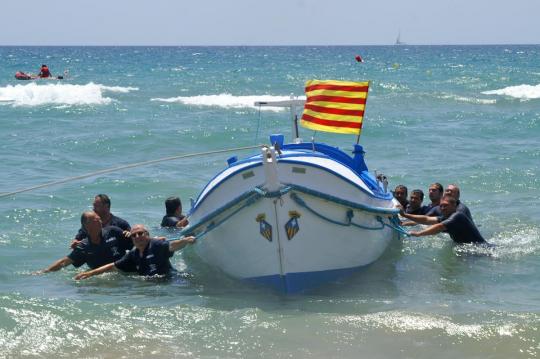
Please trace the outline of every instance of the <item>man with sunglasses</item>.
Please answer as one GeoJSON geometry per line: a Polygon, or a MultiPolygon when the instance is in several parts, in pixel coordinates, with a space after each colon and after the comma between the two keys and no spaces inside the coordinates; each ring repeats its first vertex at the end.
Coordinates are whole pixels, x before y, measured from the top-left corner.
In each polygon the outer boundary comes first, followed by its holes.
{"type": "Polygon", "coordinates": [[[168,275],[173,268],[168,258],[173,256],[174,252],[183,248],[189,244],[195,243],[195,237],[191,236],[185,237],[177,240],[167,241],[151,238],[148,230],[143,224],[139,224],[132,227],[131,234],[131,238],[133,242],[134,248],[128,252],[120,259],[92,270],[78,274],[75,278],[77,280],[85,279],[112,270],[119,270],[127,272],[136,272],[140,275],[146,276],[163,275],[168,275]]]}
{"type": "Polygon", "coordinates": [[[45,273],[58,270],[71,264],[76,267],[79,267],[86,263],[91,268],[97,268],[121,258],[125,255],[126,251],[133,247],[131,240],[125,237],[121,229],[114,226],[103,228],[100,216],[95,211],[86,211],[81,216],[81,224],[88,237],[77,243],[70,254],[65,257],[58,260],[40,273],[45,273]]]}
{"type": "Polygon", "coordinates": [[[406,213],[402,210],[401,215],[418,223],[430,225],[428,228],[420,231],[411,231],[410,235],[417,237],[437,234],[443,231],[449,233],[453,241],[460,244],[467,243],[484,243],[486,242],[471,219],[464,213],[457,210],[457,202],[456,198],[446,193],[441,200],[439,207],[442,215],[438,217],[426,215],[414,215],[406,213]]]}

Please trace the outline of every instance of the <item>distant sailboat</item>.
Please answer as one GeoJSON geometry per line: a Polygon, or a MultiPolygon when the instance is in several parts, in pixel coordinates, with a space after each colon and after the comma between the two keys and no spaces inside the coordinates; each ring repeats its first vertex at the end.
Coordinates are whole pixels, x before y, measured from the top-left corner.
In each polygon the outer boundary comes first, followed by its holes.
{"type": "Polygon", "coordinates": [[[401,41],[400,38],[400,30],[398,33],[397,39],[396,37],[395,45],[406,45],[406,43],[401,41]]]}

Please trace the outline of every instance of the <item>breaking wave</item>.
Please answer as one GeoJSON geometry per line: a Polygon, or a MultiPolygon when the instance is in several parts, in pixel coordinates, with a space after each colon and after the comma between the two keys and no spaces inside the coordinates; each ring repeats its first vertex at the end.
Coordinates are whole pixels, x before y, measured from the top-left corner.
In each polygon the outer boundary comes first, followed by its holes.
{"type": "Polygon", "coordinates": [[[475,98],[460,96],[453,94],[442,94],[438,96],[437,97],[444,100],[454,100],[454,101],[467,103],[485,105],[495,104],[497,100],[493,99],[485,99],[475,98]]]}
{"type": "MultiPolygon", "coordinates": [[[[267,95],[245,96],[236,96],[226,93],[215,95],[205,95],[184,97],[160,98],[152,98],[151,101],[170,103],[179,103],[187,105],[198,106],[204,107],[209,106],[220,107],[230,109],[250,108],[259,109],[255,104],[256,101],[280,101],[289,100],[291,96],[277,96],[267,95]]],[[[273,111],[280,111],[284,109],[277,107],[261,107],[260,110],[273,111]]],[[[299,99],[305,99],[305,97],[299,97],[299,99]]]]}
{"type": "Polygon", "coordinates": [[[506,88],[495,90],[481,92],[484,94],[491,95],[498,95],[507,96],[523,100],[537,99],[540,98],[540,84],[535,86],[522,84],[523,85],[504,87],[506,88]]]}
{"type": "Polygon", "coordinates": [[[0,87],[0,103],[16,106],[38,106],[51,104],[58,105],[106,105],[112,102],[114,99],[105,96],[104,92],[117,93],[128,93],[139,89],[135,87],[106,86],[99,84],[89,83],[84,85],[64,84],[50,84],[42,85],[35,82],[23,85],[18,84],[14,86],[10,85],[4,87],[0,87]]]}

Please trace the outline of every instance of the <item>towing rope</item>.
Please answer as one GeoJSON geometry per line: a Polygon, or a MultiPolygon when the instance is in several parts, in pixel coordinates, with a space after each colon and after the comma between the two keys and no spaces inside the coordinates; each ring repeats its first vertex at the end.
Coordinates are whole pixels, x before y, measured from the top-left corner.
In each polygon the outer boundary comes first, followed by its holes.
{"type": "Polygon", "coordinates": [[[210,155],[215,154],[259,148],[262,145],[252,145],[254,146],[249,146],[226,149],[194,153],[161,158],[159,159],[134,163],[97,171],[77,176],[70,177],[46,183],[10,192],[0,193],[0,198],[8,197],[13,195],[38,189],[87,178],[103,174],[114,172],[131,168],[146,166],[152,164],[179,159],[210,155]]]}

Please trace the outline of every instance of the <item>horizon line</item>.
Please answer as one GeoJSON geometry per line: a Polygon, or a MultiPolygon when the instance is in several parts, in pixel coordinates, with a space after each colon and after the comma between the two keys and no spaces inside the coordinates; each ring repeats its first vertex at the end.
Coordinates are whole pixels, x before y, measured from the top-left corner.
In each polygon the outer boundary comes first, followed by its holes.
{"type": "Polygon", "coordinates": [[[419,44],[408,43],[404,44],[274,44],[270,45],[254,44],[245,45],[247,44],[224,44],[192,45],[164,44],[155,45],[143,44],[105,44],[56,44],[52,45],[20,44],[0,44],[0,47],[342,47],[365,46],[384,47],[430,46],[538,46],[540,43],[479,43],[463,44],[455,43],[427,44],[419,44]]]}

